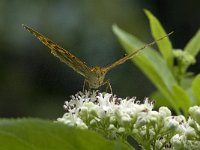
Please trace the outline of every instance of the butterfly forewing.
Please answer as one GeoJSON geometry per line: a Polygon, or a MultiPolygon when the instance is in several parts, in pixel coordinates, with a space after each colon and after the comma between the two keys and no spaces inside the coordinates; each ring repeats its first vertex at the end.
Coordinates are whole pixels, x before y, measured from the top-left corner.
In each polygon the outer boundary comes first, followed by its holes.
{"type": "Polygon", "coordinates": [[[38,32],[27,26],[23,25],[24,28],[26,29],[35,36],[44,44],[51,49],[51,53],[57,57],[63,62],[66,64],[78,73],[86,77],[90,75],[91,71],[90,67],[88,67],[85,63],[75,56],[60,46],[38,32]]]}

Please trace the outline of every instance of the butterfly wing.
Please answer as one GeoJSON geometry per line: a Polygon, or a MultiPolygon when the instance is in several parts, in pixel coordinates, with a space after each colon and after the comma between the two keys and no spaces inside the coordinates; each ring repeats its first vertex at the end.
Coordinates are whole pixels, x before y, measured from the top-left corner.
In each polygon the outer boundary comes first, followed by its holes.
{"type": "Polygon", "coordinates": [[[51,40],[39,33],[31,28],[27,26],[23,25],[23,27],[35,36],[45,45],[51,49],[51,53],[55,56],[59,58],[59,59],[70,67],[78,73],[84,76],[85,77],[92,71],[90,71],[91,69],[85,63],[75,56],[57,44],[55,43],[51,40]]]}
{"type": "Polygon", "coordinates": [[[173,33],[174,32],[171,32],[166,35],[148,44],[147,44],[140,48],[136,50],[132,53],[128,55],[127,55],[124,57],[115,62],[111,65],[105,68],[102,69],[107,72],[113,68],[123,63],[137,55],[140,51],[148,47],[153,45],[157,42],[165,38],[166,37],[167,37],[173,33]]]}

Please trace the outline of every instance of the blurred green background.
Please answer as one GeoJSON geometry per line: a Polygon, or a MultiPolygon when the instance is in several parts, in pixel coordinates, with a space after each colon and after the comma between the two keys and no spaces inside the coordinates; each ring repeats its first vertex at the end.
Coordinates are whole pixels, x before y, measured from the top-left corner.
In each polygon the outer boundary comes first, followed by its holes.
{"type": "MultiPolygon", "coordinates": [[[[188,41],[196,32],[200,26],[200,17],[199,12],[200,1],[196,0],[189,1],[185,0],[170,1],[166,0],[103,0],[99,1],[95,0],[46,0],[38,1],[14,0],[10,1],[4,0],[0,0],[0,91],[0,117],[38,117],[54,119],[63,115],[64,111],[62,107],[65,100],[69,100],[71,95],[82,89],[83,81],[83,77],[78,74],[61,62],[50,53],[49,49],[42,44],[34,37],[22,28],[21,24],[25,24],[37,30],[65,48],[86,62],[90,66],[105,66],[110,64],[124,55],[124,53],[112,31],[112,25],[115,23],[123,29],[137,36],[145,42],[151,42],[152,40],[148,21],[143,11],[144,8],[149,9],[161,21],[167,32],[176,31],[170,38],[172,40],[174,48],[183,48],[188,41]]],[[[124,64],[112,70],[107,76],[110,80],[114,93],[120,97],[133,96],[137,96],[139,100],[149,95],[154,91],[154,87],[146,77],[129,61],[124,64]]],[[[200,71],[200,64],[198,63],[190,69],[196,73],[200,71]]]]}

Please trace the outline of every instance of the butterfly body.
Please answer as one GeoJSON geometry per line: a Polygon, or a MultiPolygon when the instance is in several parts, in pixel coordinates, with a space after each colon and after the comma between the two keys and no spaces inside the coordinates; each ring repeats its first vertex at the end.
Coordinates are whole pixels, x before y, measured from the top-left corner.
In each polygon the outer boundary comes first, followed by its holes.
{"type": "Polygon", "coordinates": [[[132,53],[128,55],[126,55],[122,58],[118,60],[109,66],[105,67],[105,68],[97,66],[95,67],[90,67],[85,64],[85,63],[75,56],[68,51],[63,48],[38,32],[27,26],[23,25],[23,27],[35,36],[45,45],[51,49],[51,53],[58,58],[63,62],[73,69],[75,71],[80,74],[85,78],[85,82],[84,83],[88,85],[89,89],[97,89],[103,85],[107,83],[110,88],[112,94],[112,90],[109,81],[104,81],[106,73],[117,66],[125,62],[130,59],[138,53],[143,49],[154,44],[158,41],[159,41],[173,33],[172,32],[157,40],[144,46],[141,48],[136,50],[132,53]]]}
{"type": "Polygon", "coordinates": [[[85,79],[88,84],[89,88],[96,89],[97,89],[104,84],[104,81],[106,73],[108,73],[104,70],[105,69],[98,66],[91,68],[91,72],[87,77],[86,75],[85,79]]]}

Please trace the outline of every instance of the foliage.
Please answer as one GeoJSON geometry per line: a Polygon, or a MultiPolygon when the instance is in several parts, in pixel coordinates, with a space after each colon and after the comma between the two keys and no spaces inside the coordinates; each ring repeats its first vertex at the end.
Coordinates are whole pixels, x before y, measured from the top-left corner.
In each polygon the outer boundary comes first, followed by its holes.
{"type": "Polygon", "coordinates": [[[129,149],[127,146],[120,143],[119,142],[109,141],[94,133],[90,131],[86,130],[82,130],[69,127],[60,123],[55,123],[38,119],[0,119],[0,143],[1,147],[0,149],[5,150],[62,150],[75,150],[79,149],[84,150],[90,150],[95,149],[99,150],[106,149],[118,149],[116,150],[125,149],[129,149]]]}
{"type": "MultiPolygon", "coordinates": [[[[135,63],[144,73],[158,89],[152,96],[155,98],[157,104],[162,105],[167,105],[174,109],[177,114],[183,114],[187,115],[187,111],[190,106],[200,104],[200,95],[199,91],[200,87],[200,75],[196,76],[189,72],[186,71],[190,65],[195,63],[195,57],[200,49],[200,29],[196,34],[188,43],[183,50],[178,49],[173,49],[171,42],[168,37],[158,42],[157,43],[160,53],[151,47],[149,47],[141,53],[132,59],[135,63]]],[[[114,25],[113,30],[123,47],[126,49],[127,53],[131,53],[135,50],[141,48],[145,43],[140,40],[136,37],[122,30],[118,26],[114,25]]],[[[152,33],[153,37],[155,40],[167,34],[156,17],[152,13],[147,10],[144,10],[149,20],[152,33]]]]}

